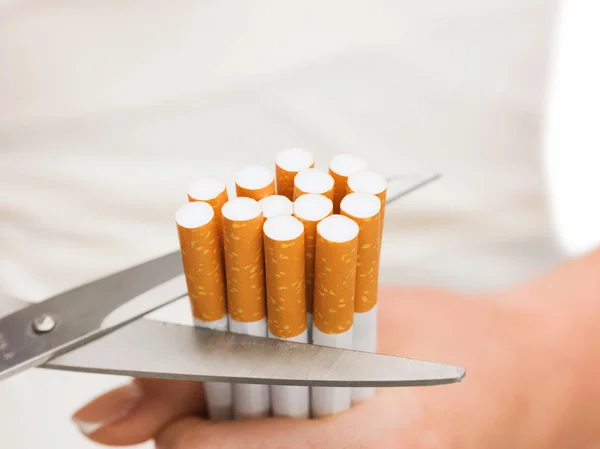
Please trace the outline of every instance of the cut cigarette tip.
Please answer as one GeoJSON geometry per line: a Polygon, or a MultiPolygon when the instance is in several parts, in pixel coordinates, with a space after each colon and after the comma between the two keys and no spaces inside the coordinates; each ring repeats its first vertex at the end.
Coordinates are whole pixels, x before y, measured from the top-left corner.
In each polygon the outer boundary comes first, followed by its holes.
{"type": "Polygon", "coordinates": [[[296,199],[306,194],[321,194],[331,199],[334,197],[334,189],[335,183],[334,179],[330,174],[318,169],[311,168],[298,173],[294,181],[294,198],[296,199]]]}
{"type": "Polygon", "coordinates": [[[259,200],[275,193],[275,178],[272,172],[267,167],[259,165],[250,165],[245,167],[237,173],[235,179],[236,193],[238,197],[249,197],[258,201],[259,200]]]}
{"type": "Polygon", "coordinates": [[[301,170],[309,168],[314,165],[314,157],[310,152],[302,148],[287,148],[276,154],[276,165],[288,172],[298,172],[301,170]]]}
{"type": "Polygon", "coordinates": [[[381,211],[381,203],[378,197],[373,194],[367,193],[350,193],[343,198],[340,205],[342,211],[353,217],[367,219],[375,216],[381,211]]]}
{"type": "Polygon", "coordinates": [[[261,207],[263,214],[264,218],[267,219],[280,215],[291,215],[293,212],[293,204],[291,200],[285,196],[281,195],[271,195],[260,200],[259,203],[261,207]]]}
{"type": "Polygon", "coordinates": [[[311,153],[301,148],[289,148],[281,151],[276,155],[275,162],[277,193],[286,197],[292,200],[294,197],[294,181],[298,172],[309,168],[314,167],[314,158],[311,153]]]}
{"type": "Polygon", "coordinates": [[[370,193],[376,195],[383,193],[387,189],[388,185],[386,178],[381,175],[381,174],[371,170],[364,170],[351,174],[348,178],[348,187],[350,191],[355,192],[370,193]]]}
{"type": "Polygon", "coordinates": [[[297,174],[294,180],[294,184],[296,193],[296,198],[303,194],[313,193],[316,194],[326,194],[334,189],[334,180],[331,175],[319,169],[310,168],[301,171],[297,174]]]}
{"type": "Polygon", "coordinates": [[[269,183],[273,182],[274,178],[273,174],[267,167],[260,165],[250,165],[243,168],[236,174],[235,183],[244,188],[254,190],[266,187],[269,183]]]}
{"type": "Polygon", "coordinates": [[[339,175],[344,177],[348,177],[354,173],[368,169],[368,163],[364,159],[359,156],[352,154],[346,153],[342,153],[344,154],[339,154],[333,157],[331,161],[329,166],[330,170],[339,175]]]}
{"type": "Polygon", "coordinates": [[[317,232],[325,239],[331,242],[338,243],[343,243],[348,242],[356,238],[359,232],[359,227],[355,221],[345,216],[335,214],[337,215],[332,215],[322,220],[317,226],[317,232]]]}
{"type": "Polygon", "coordinates": [[[189,229],[193,229],[198,228],[207,224],[214,218],[214,210],[208,203],[202,202],[193,202],[191,203],[187,203],[181,206],[177,211],[175,217],[176,223],[180,226],[189,229]]]}
{"type": "Polygon", "coordinates": [[[239,197],[226,202],[222,209],[222,215],[229,220],[234,221],[244,221],[254,219],[262,214],[262,210],[258,201],[247,197],[239,197]]]}
{"type": "Polygon", "coordinates": [[[190,198],[199,201],[209,201],[219,196],[226,188],[225,183],[220,179],[212,177],[204,177],[192,183],[188,186],[187,193],[190,198]]]}
{"type": "Polygon", "coordinates": [[[333,202],[328,198],[320,194],[314,194],[309,194],[303,195],[296,199],[293,205],[293,209],[294,215],[303,220],[312,221],[319,221],[331,214],[333,207],[333,202]]]}
{"type": "Polygon", "coordinates": [[[273,240],[284,242],[294,240],[301,236],[304,231],[304,226],[297,218],[287,215],[280,215],[267,219],[264,225],[264,232],[266,236],[273,240]]]}

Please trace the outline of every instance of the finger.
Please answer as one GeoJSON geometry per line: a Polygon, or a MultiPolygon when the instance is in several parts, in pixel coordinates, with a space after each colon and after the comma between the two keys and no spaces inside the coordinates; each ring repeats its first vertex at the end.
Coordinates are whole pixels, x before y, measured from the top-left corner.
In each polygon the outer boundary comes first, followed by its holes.
{"type": "Polygon", "coordinates": [[[96,442],[111,445],[129,445],[136,444],[149,440],[168,424],[186,415],[204,412],[204,406],[203,385],[198,382],[177,381],[153,379],[135,379],[131,383],[111,391],[97,398],[78,411],[73,416],[73,421],[84,434],[96,442]]]}
{"type": "Polygon", "coordinates": [[[193,417],[188,417],[174,423],[156,437],[156,447],[160,449],[207,449],[211,448],[228,449],[278,449],[282,448],[297,449],[324,447],[331,449],[344,448],[389,447],[390,436],[402,421],[398,415],[398,407],[394,406],[391,398],[380,394],[375,400],[369,401],[342,414],[322,419],[305,420],[273,418],[269,419],[218,423],[213,423],[193,417]],[[365,419],[369,416],[377,416],[377,419],[365,419]]]}

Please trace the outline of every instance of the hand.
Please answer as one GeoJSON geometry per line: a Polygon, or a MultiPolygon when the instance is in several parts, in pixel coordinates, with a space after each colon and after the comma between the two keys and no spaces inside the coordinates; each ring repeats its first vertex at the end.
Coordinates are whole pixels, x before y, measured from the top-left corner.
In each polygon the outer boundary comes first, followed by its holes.
{"type": "Polygon", "coordinates": [[[138,379],[93,401],[74,415],[76,421],[99,424],[81,426],[92,440],[109,445],[128,445],[154,439],[159,449],[243,448],[254,449],[304,448],[453,449],[538,448],[589,447],[600,443],[600,435],[591,419],[600,395],[595,382],[584,382],[597,366],[585,366],[586,353],[573,348],[585,348],[585,332],[572,328],[573,321],[581,317],[586,301],[571,301],[573,313],[555,295],[565,283],[573,282],[582,271],[568,267],[527,286],[499,294],[476,297],[439,291],[398,288],[383,288],[380,297],[379,352],[461,365],[468,369],[464,383],[434,387],[380,389],[375,397],[343,414],[317,420],[271,419],[214,424],[205,420],[201,383],[138,379]]]}

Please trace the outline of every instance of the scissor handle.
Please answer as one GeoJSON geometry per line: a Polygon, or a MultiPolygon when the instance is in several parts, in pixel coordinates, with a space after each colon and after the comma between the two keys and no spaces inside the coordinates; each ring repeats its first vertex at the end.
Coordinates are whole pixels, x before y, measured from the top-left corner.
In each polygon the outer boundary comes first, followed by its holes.
{"type": "Polygon", "coordinates": [[[45,363],[48,359],[87,342],[118,326],[126,324],[153,310],[185,295],[186,291],[180,252],[178,250],[166,255],[99,279],[24,308],[0,319],[0,338],[3,350],[0,354],[0,380],[24,369],[45,363]],[[123,308],[125,313],[118,313],[107,325],[106,318],[123,308]],[[128,303],[135,299],[135,306],[127,308],[128,303]]]}

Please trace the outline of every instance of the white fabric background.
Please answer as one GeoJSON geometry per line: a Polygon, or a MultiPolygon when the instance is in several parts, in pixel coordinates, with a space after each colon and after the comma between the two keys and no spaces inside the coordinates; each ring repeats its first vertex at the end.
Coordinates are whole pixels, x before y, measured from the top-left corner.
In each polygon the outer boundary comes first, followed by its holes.
{"type": "MultiPolygon", "coordinates": [[[[578,228],[588,207],[573,205],[589,185],[577,177],[578,166],[569,165],[574,135],[596,137],[592,121],[575,119],[587,97],[596,86],[580,46],[592,43],[591,35],[577,41],[594,9],[592,1],[571,2],[563,17],[553,78],[547,79],[555,6],[551,0],[453,0],[345,2],[338,0],[296,2],[268,1],[150,1],[1,0],[0,9],[0,283],[3,290],[26,299],[36,300],[177,247],[171,215],[184,199],[186,184],[206,172],[230,178],[245,162],[271,162],[275,151],[286,146],[303,146],[316,152],[322,165],[339,150],[360,153],[386,174],[432,167],[443,171],[444,179],[388,210],[383,279],[467,289],[491,288],[528,278],[562,257],[553,238],[551,211],[569,251],[587,249],[595,237],[578,228]],[[547,144],[548,158],[544,160],[542,143],[546,82],[552,86],[547,144]],[[586,87],[580,86],[582,72],[588,74],[586,87]],[[578,97],[572,95],[572,84],[579,84],[578,97]],[[552,186],[549,202],[545,186],[552,186]]],[[[32,371],[0,384],[1,446],[14,448],[95,447],[80,437],[67,416],[87,399],[123,379],[111,377],[32,371]]],[[[576,161],[590,160],[593,143],[587,138],[576,161]]],[[[186,313],[185,308],[171,311],[173,318],[186,313]]]]}

